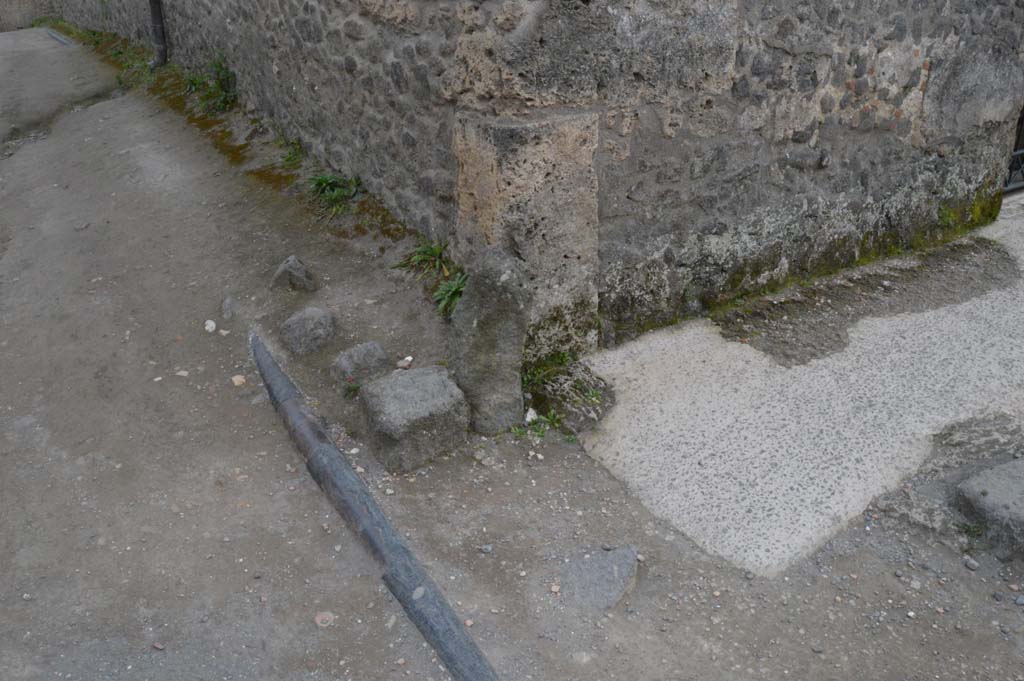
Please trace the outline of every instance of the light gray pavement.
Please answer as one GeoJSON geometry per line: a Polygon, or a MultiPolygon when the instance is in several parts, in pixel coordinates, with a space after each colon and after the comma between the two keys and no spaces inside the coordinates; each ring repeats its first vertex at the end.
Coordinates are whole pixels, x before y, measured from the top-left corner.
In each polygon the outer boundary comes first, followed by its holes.
{"type": "MultiPolygon", "coordinates": [[[[850,343],[841,353],[788,369],[748,345],[724,340],[710,321],[694,321],[654,333],[590,359],[595,370],[613,384],[619,403],[585,443],[589,453],[625,482],[655,514],[664,518],[708,550],[757,573],[772,575],[816,548],[879,495],[916,470],[930,449],[929,437],[949,423],[992,410],[1022,414],[1024,404],[1024,282],[1012,287],[929,312],[863,320],[850,329],[850,343]]],[[[1007,199],[1000,221],[979,233],[1003,244],[1019,261],[1024,260],[1024,196],[1007,199]]]]}
{"type": "Polygon", "coordinates": [[[0,33],[0,83],[4,84],[0,92],[0,142],[20,136],[46,124],[62,111],[78,103],[88,101],[111,91],[116,85],[116,70],[95,58],[87,48],[79,45],[59,43],[46,29],[29,29],[25,30],[0,33]]]}

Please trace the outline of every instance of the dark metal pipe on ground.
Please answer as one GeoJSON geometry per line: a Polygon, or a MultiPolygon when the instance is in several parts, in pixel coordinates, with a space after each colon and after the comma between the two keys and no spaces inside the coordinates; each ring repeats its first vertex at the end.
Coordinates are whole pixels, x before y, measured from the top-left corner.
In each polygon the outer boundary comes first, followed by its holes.
{"type": "Polygon", "coordinates": [[[151,65],[154,68],[162,66],[167,63],[168,55],[168,47],[167,43],[162,0],[150,0],[151,17],[152,21],[153,38],[155,43],[155,54],[154,59],[151,65]]]}
{"type": "Polygon", "coordinates": [[[437,586],[401,539],[354,470],[332,441],[315,414],[306,405],[303,395],[278,365],[259,336],[254,333],[250,339],[251,350],[272,402],[282,417],[294,442],[305,458],[309,472],[353,530],[359,535],[383,568],[383,580],[427,641],[431,644],[455,681],[497,681],[498,677],[437,586]]]}

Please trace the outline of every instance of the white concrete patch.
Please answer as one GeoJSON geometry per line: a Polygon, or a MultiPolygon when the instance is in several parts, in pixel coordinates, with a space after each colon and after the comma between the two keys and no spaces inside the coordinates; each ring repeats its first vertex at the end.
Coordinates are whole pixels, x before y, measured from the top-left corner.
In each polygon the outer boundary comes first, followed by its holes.
{"type": "MultiPolygon", "coordinates": [[[[746,569],[771,576],[816,548],[881,493],[891,489],[918,467],[930,449],[930,436],[951,422],[988,411],[1024,412],[1024,283],[961,304],[919,314],[862,320],[850,330],[850,345],[841,353],[794,368],[782,368],[750,346],[725,341],[709,321],[697,321],[649,334],[625,346],[595,355],[589,363],[614,386],[619,403],[585,443],[589,452],[629,486],[653,512],[665,518],[705,548],[746,569]]],[[[1016,198],[1006,204],[1002,220],[980,233],[1003,243],[1014,256],[1024,262],[1024,200],[1016,198]]]]}

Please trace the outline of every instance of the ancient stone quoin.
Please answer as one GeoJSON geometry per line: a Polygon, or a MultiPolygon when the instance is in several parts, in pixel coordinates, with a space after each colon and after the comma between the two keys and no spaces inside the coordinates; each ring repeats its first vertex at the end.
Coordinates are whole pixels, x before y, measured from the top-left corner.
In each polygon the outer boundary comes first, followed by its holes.
{"type": "MultiPolygon", "coordinates": [[[[165,7],[173,59],[195,66],[220,52],[236,71],[243,99],[332,166],[357,175],[407,224],[452,246],[454,256],[470,271],[482,250],[495,246],[521,260],[533,290],[526,359],[542,357],[554,350],[586,350],[705,310],[731,296],[958,234],[994,217],[1024,97],[1024,6],[1018,0],[865,0],[860,2],[717,0],[331,0],[174,0],[165,7]]],[[[145,4],[134,0],[67,0],[61,10],[70,21],[143,39],[149,35],[145,4]]]]}

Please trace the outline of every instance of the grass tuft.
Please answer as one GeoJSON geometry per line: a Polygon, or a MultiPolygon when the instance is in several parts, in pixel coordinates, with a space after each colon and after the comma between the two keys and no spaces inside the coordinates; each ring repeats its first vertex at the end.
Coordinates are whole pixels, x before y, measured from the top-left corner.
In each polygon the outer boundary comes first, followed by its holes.
{"type": "Polygon", "coordinates": [[[434,292],[432,297],[437,306],[438,312],[445,317],[450,317],[454,311],[464,291],[468,277],[464,272],[458,271],[451,276],[440,283],[434,292]]]}
{"type": "Polygon", "coordinates": [[[446,253],[447,249],[447,242],[441,242],[435,243],[424,237],[420,237],[418,245],[394,267],[417,273],[419,279],[429,275],[436,279],[446,279],[450,277],[454,268],[446,253]]]}
{"type": "Polygon", "coordinates": [[[345,178],[330,174],[321,174],[310,179],[311,192],[329,212],[332,217],[350,210],[352,200],[359,194],[362,189],[361,180],[357,177],[345,178]]]}

